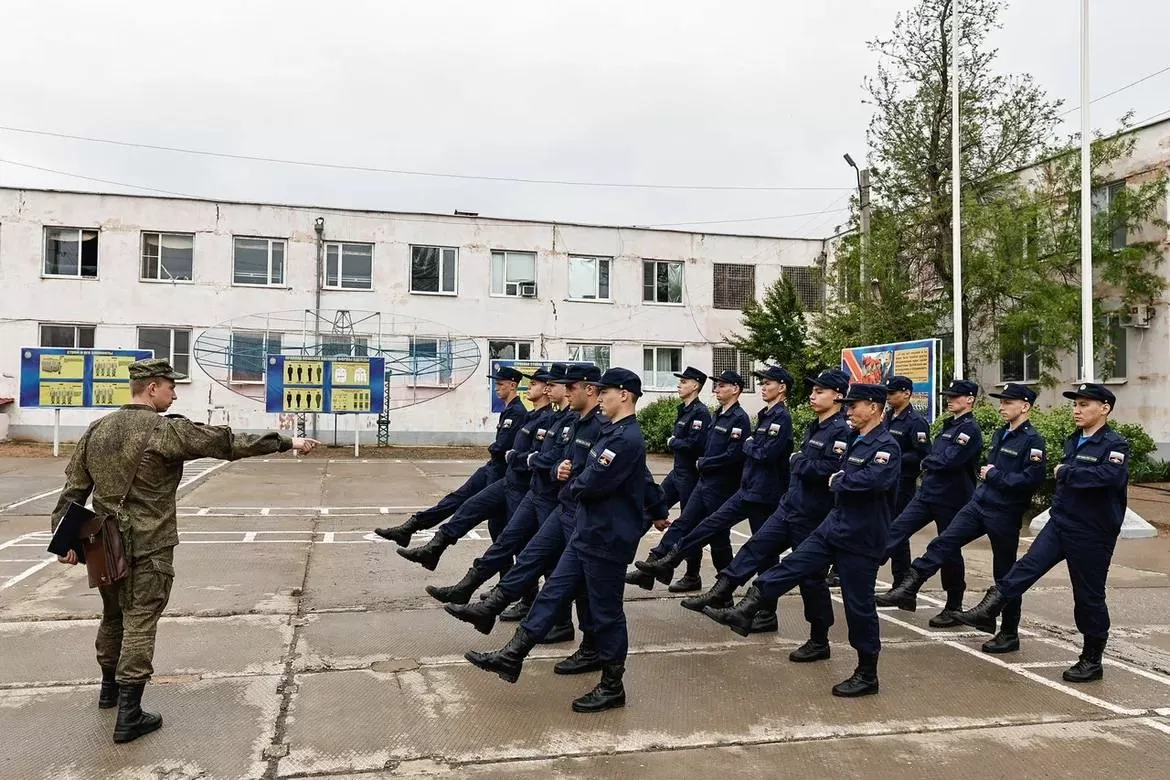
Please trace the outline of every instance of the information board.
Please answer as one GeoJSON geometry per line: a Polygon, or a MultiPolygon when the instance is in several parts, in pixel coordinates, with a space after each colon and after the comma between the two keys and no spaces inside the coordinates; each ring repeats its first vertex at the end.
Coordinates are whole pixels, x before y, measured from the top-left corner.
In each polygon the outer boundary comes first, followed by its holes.
{"type": "Polygon", "coordinates": [[[21,349],[20,406],[26,408],[115,408],[131,402],[128,366],[138,360],[151,359],[154,355],[152,350],[121,350],[27,347],[21,349]]]}
{"type": "Polygon", "coordinates": [[[343,357],[331,358],[299,357],[269,354],[266,358],[266,412],[279,414],[300,412],[345,414],[382,413],[385,395],[385,359],[380,357],[366,358],[343,357]]]}
{"type": "Polygon", "coordinates": [[[937,338],[899,343],[849,348],[842,350],[842,370],[850,376],[852,382],[884,384],[894,375],[907,376],[914,384],[911,403],[932,422],[939,415],[939,370],[940,342],[937,338]]]}

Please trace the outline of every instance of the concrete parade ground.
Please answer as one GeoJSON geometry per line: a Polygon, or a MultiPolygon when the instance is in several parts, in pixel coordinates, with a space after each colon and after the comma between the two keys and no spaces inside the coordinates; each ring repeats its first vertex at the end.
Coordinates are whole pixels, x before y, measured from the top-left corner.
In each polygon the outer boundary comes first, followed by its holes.
{"type": "MultiPolygon", "coordinates": [[[[433,574],[400,558],[371,529],[398,522],[460,484],[479,464],[470,460],[355,459],[337,451],[324,458],[296,459],[290,455],[226,464],[210,461],[190,463],[179,497],[181,534],[171,603],[160,625],[154,677],[143,703],[164,715],[163,729],[126,745],[111,742],[115,710],[98,710],[94,638],[101,602],[80,568],[60,566],[46,553],[48,522],[67,458],[0,458],[0,769],[0,779],[79,778],[627,778],[788,777],[919,778],[1165,778],[1170,761],[1170,536],[1119,542],[1110,575],[1109,603],[1113,624],[1103,681],[1077,686],[1060,681],[1080,651],[1067,572],[1059,566],[1025,596],[1022,651],[994,658],[979,651],[986,634],[926,626],[940,606],[937,576],[929,582],[916,614],[882,609],[881,694],[856,700],[837,699],[828,692],[856,665],[838,602],[831,661],[793,665],[786,656],[807,637],[798,594],[780,600],[781,632],[744,639],[681,606],[661,585],[651,592],[626,588],[631,650],[626,673],[627,707],[595,715],[574,714],[569,702],[595,685],[599,675],[554,676],[552,666],[577,644],[539,645],[514,686],[463,661],[465,650],[498,648],[510,637],[514,624],[499,624],[487,638],[449,616],[423,592],[425,584],[453,584],[488,543],[486,527],[451,549],[433,574]]],[[[969,607],[990,583],[991,555],[985,542],[966,550],[969,607]]],[[[916,553],[932,538],[930,530],[914,538],[916,553]]],[[[737,545],[746,539],[746,524],[732,535],[737,545]]],[[[707,558],[703,583],[714,582],[707,558]]],[[[654,459],[659,478],[669,464],[654,459]]],[[[659,534],[644,539],[643,555],[659,534]]]]}

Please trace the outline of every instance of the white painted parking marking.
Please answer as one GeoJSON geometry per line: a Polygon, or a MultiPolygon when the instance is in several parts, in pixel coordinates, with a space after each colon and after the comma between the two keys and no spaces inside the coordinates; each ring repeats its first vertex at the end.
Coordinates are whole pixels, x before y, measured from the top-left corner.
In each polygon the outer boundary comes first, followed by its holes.
{"type": "Polygon", "coordinates": [[[325,544],[330,544],[334,543],[335,539],[335,532],[325,532],[323,537],[321,541],[325,544]]]}
{"type": "Polygon", "coordinates": [[[61,488],[56,489],[45,492],[20,500],[8,504],[0,507],[0,511],[5,511],[16,508],[35,501],[55,495],[61,492],[61,488]]]}
{"type": "Polygon", "coordinates": [[[244,534],[242,542],[252,542],[256,541],[257,532],[248,532],[244,534]]]}
{"type": "Polygon", "coordinates": [[[14,576],[0,584],[0,590],[4,590],[21,582],[51,564],[56,562],[56,557],[54,556],[42,560],[35,565],[31,566],[21,573],[14,576]]]}

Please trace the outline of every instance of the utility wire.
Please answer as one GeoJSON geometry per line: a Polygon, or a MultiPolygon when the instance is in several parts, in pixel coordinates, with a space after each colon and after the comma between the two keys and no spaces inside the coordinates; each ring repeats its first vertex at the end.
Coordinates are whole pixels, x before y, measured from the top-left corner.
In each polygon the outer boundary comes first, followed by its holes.
{"type": "MultiPolygon", "coordinates": [[[[1103,100],[1165,73],[1170,72],[1170,65],[1122,86],[1112,91],[1091,100],[1090,104],[1103,100]]],[[[1064,116],[1077,111],[1082,107],[1076,105],[1057,115],[1064,116]]]]}

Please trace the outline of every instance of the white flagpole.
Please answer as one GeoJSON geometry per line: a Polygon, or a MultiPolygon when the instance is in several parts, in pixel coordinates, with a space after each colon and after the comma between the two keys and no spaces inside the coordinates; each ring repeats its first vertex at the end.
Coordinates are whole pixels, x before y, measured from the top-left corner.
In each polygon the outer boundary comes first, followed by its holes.
{"type": "Polygon", "coordinates": [[[1081,193],[1080,208],[1081,230],[1081,316],[1082,356],[1081,381],[1093,381],[1095,376],[1093,328],[1093,299],[1091,183],[1091,135],[1089,79],[1089,0],[1081,0],[1081,150],[1081,193]]]}
{"type": "Polygon", "coordinates": [[[965,373],[964,356],[962,286],[960,205],[961,201],[960,176],[961,158],[959,110],[960,106],[959,51],[961,26],[960,19],[960,0],[953,0],[952,12],[951,45],[952,163],[952,256],[953,304],[954,379],[964,378],[965,373]]]}

